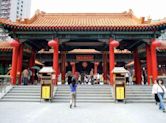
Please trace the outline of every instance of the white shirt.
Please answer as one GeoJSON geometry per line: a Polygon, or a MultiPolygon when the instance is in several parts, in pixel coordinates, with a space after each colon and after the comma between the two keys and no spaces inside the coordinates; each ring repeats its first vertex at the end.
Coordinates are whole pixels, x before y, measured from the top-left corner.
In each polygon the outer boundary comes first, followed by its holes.
{"type": "Polygon", "coordinates": [[[164,85],[160,85],[160,87],[158,84],[157,91],[158,93],[166,93],[166,89],[164,85]],[[162,87],[162,88],[161,89],[161,87],[162,87]],[[164,92],[163,91],[164,89],[164,92]]]}
{"type": "Polygon", "coordinates": [[[158,86],[158,84],[153,84],[152,90],[152,94],[157,94],[158,86]]]}
{"type": "Polygon", "coordinates": [[[125,75],[125,77],[129,77],[129,71],[127,71],[125,75]]]}

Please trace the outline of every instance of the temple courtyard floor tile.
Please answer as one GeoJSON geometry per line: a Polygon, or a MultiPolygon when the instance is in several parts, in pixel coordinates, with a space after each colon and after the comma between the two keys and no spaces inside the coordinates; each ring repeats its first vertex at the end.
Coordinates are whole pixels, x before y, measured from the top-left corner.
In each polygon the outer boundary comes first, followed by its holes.
{"type": "Polygon", "coordinates": [[[0,102],[0,123],[165,123],[166,121],[166,113],[161,112],[163,111],[158,110],[158,105],[152,104],[135,104],[137,103],[130,104],[126,104],[120,103],[116,104],[112,103],[111,104],[107,103],[102,104],[100,103],[78,103],[76,108],[74,108],[70,109],[68,103],[33,103],[22,102],[24,103],[18,102],[0,102]]]}

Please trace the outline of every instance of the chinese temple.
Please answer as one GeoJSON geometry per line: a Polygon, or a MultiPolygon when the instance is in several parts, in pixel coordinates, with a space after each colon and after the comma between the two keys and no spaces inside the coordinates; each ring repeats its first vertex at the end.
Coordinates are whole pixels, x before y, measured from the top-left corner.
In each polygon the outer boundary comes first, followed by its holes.
{"type": "MultiPolygon", "coordinates": [[[[142,65],[146,68],[148,84],[150,85],[151,77],[153,82],[158,76],[158,66],[157,62],[159,61],[163,66],[165,63],[165,48],[161,48],[165,42],[157,40],[166,28],[166,20],[162,20],[153,22],[151,19],[146,19],[143,17],[139,18],[134,15],[132,9],[127,12],[117,13],[47,13],[39,11],[30,19],[21,20],[17,20],[17,22],[11,22],[10,20],[0,19],[0,24],[3,29],[6,30],[13,39],[10,43],[9,50],[7,47],[1,50],[2,59],[10,53],[12,52],[12,56],[4,59],[8,61],[12,59],[11,72],[11,83],[15,85],[16,83],[16,75],[19,73],[20,78],[23,66],[30,67],[35,66],[35,59],[37,58],[46,63],[44,65],[52,65],[55,71],[56,79],[55,83],[56,85],[58,76],[61,72],[62,77],[62,81],[65,81],[65,75],[68,70],[72,71],[72,73],[85,71],[88,72],[93,68],[95,74],[99,72],[103,74],[104,81],[109,80],[109,84],[113,85],[113,75],[111,71],[113,70],[115,66],[124,66],[131,61],[134,61],[134,67],[136,78],[136,84],[141,84],[142,65]]],[[[166,70],[162,70],[162,74],[166,70]]]]}

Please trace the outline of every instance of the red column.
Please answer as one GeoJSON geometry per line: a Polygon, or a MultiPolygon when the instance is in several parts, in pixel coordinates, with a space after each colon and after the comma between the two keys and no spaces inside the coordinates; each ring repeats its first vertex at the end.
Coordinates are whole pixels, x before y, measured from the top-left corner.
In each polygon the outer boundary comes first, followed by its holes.
{"type": "Polygon", "coordinates": [[[58,71],[59,61],[58,56],[59,46],[58,39],[55,39],[48,42],[48,44],[49,46],[54,48],[53,59],[53,69],[55,70],[55,74],[56,78],[54,82],[52,82],[56,85],[57,85],[58,79],[58,71]]]}
{"type": "Polygon", "coordinates": [[[73,62],[70,63],[72,67],[72,73],[74,76],[75,72],[75,63],[73,62]]]}
{"type": "Polygon", "coordinates": [[[19,85],[21,85],[21,79],[22,69],[23,55],[23,44],[20,44],[18,56],[17,69],[17,73],[19,77],[19,81],[18,79],[19,82],[19,85]]]}
{"type": "Polygon", "coordinates": [[[161,42],[157,41],[153,39],[152,41],[151,48],[151,57],[152,65],[152,69],[153,83],[155,79],[156,80],[158,75],[157,66],[157,60],[156,51],[156,47],[157,47],[161,46],[161,42]]]}
{"type": "Polygon", "coordinates": [[[107,80],[107,55],[105,50],[103,53],[103,74],[104,82],[108,81],[107,80]]]}
{"type": "Polygon", "coordinates": [[[136,80],[136,84],[141,84],[142,79],[141,74],[142,76],[141,70],[141,66],[138,54],[138,50],[136,48],[134,51],[134,64],[135,74],[136,80]]]}
{"type": "Polygon", "coordinates": [[[94,75],[96,75],[98,71],[98,68],[99,62],[95,62],[94,65],[94,75]]]}
{"type": "Polygon", "coordinates": [[[152,66],[151,63],[152,65],[151,60],[151,52],[150,47],[147,43],[146,48],[146,63],[147,71],[147,75],[148,85],[150,85],[150,76],[152,76],[152,68],[151,70],[152,66]]]}
{"type": "Polygon", "coordinates": [[[118,46],[119,46],[119,42],[114,40],[110,39],[109,46],[109,55],[110,69],[110,84],[113,85],[113,75],[112,70],[113,70],[115,65],[114,60],[114,48],[118,46]]]}
{"type": "Polygon", "coordinates": [[[20,43],[19,45],[19,42],[16,40],[14,40],[10,42],[10,44],[13,48],[12,59],[12,63],[11,76],[11,84],[15,85],[16,84],[16,80],[17,66],[18,53],[20,53],[18,51],[20,43]]]}
{"type": "Polygon", "coordinates": [[[62,82],[66,82],[65,81],[66,67],[65,65],[66,61],[66,55],[65,51],[62,51],[61,58],[62,61],[61,66],[62,78],[62,82]]]}

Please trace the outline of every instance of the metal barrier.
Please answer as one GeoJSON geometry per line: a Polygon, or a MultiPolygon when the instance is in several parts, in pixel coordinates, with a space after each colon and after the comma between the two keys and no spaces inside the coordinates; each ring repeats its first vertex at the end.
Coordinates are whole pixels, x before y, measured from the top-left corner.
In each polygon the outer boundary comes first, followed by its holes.
{"type": "Polygon", "coordinates": [[[6,87],[10,85],[10,75],[0,75],[0,93],[5,92],[6,92],[6,87]]]}

